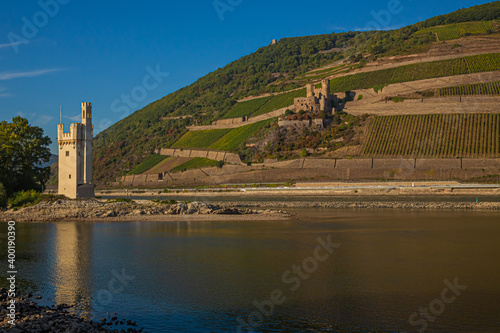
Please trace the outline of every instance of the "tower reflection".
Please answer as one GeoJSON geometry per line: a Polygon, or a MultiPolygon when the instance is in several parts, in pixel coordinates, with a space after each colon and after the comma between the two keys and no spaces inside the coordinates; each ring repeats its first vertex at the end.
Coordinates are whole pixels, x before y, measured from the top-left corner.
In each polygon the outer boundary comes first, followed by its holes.
{"type": "Polygon", "coordinates": [[[55,277],[55,301],[59,304],[76,304],[76,310],[86,317],[90,317],[92,310],[91,287],[91,252],[92,230],[91,226],[74,222],[68,223],[60,223],[56,224],[57,231],[56,242],[56,267],[54,271],[55,277]]]}

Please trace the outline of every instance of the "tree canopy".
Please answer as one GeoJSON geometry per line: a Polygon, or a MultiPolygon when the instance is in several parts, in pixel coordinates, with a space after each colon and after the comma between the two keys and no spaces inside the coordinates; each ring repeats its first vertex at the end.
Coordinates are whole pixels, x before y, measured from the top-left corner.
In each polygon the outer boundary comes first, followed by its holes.
{"type": "Polygon", "coordinates": [[[18,191],[33,190],[42,191],[50,175],[50,168],[46,168],[40,167],[41,164],[46,163],[50,160],[51,153],[48,147],[52,142],[48,136],[44,136],[44,131],[40,128],[29,124],[27,119],[17,116],[10,122],[4,121],[0,122],[0,183],[2,183],[8,196],[18,191]]]}

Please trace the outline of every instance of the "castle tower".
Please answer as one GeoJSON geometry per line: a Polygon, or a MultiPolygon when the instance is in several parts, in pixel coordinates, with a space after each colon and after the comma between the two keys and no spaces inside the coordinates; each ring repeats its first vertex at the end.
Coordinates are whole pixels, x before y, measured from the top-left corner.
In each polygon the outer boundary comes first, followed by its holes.
{"type": "Polygon", "coordinates": [[[310,83],[306,85],[307,95],[305,96],[309,97],[313,97],[314,95],[314,84],[312,83],[310,83]]]}
{"type": "Polygon", "coordinates": [[[331,93],[330,92],[330,80],[326,79],[324,80],[322,80],[322,88],[321,92],[323,96],[327,99],[329,98],[331,93]]]}
{"type": "Polygon", "coordinates": [[[94,187],[92,183],[92,149],[93,137],[92,114],[92,103],[82,103],[82,123],[71,123],[69,133],[64,133],[64,125],[59,123],[58,128],[59,162],[58,163],[59,170],[58,193],[72,199],[81,198],[94,198],[94,187]]]}
{"type": "Polygon", "coordinates": [[[83,102],[82,105],[82,123],[85,127],[84,128],[82,147],[84,152],[83,157],[83,183],[86,184],[86,183],[91,184],[92,182],[92,150],[93,136],[92,113],[92,103],[83,102]]]}

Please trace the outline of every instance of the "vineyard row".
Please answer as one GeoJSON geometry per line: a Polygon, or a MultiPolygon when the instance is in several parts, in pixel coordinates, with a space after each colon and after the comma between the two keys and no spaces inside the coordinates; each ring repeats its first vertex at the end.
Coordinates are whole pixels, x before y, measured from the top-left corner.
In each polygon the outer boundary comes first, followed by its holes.
{"type": "Polygon", "coordinates": [[[372,122],[366,139],[362,149],[362,155],[372,157],[416,157],[447,158],[464,157],[475,158],[500,157],[500,114],[429,114],[422,115],[375,116],[372,122]]]}
{"type": "Polygon", "coordinates": [[[442,77],[500,70],[500,53],[490,53],[446,60],[406,65],[395,68],[355,74],[336,78],[331,80],[331,90],[333,93],[359,89],[367,89],[390,84],[407,82],[442,77]]]}

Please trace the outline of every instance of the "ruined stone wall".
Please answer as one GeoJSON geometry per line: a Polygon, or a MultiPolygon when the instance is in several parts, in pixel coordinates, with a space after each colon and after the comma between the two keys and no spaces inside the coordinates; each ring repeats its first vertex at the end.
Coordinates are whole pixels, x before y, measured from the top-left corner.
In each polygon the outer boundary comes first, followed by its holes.
{"type": "Polygon", "coordinates": [[[282,127],[293,126],[305,127],[316,126],[321,126],[325,127],[329,124],[326,120],[322,119],[311,119],[309,120],[279,120],[278,122],[278,126],[282,127]]]}
{"type": "Polygon", "coordinates": [[[243,124],[247,122],[248,118],[249,117],[237,117],[239,118],[222,119],[212,122],[212,125],[219,126],[231,125],[236,124],[243,124]]]}

